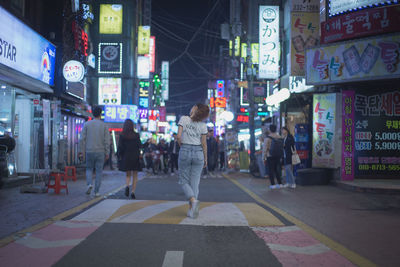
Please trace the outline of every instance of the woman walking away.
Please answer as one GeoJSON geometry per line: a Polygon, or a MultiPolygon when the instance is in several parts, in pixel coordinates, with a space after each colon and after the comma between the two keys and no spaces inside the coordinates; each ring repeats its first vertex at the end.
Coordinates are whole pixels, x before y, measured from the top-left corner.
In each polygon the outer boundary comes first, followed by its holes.
{"type": "Polygon", "coordinates": [[[123,126],[123,130],[119,138],[117,154],[118,156],[118,167],[120,171],[126,172],[126,183],[125,194],[128,198],[129,194],[129,187],[132,176],[132,185],[131,198],[136,199],[135,193],[138,176],[138,172],[140,169],[140,159],[139,161],[141,143],[140,142],[139,134],[134,131],[134,125],[132,120],[126,119],[123,126]]]}
{"type": "Polygon", "coordinates": [[[282,127],[282,132],[284,140],[284,165],[286,176],[286,182],[285,187],[291,186],[289,187],[294,188],[296,188],[296,184],[294,179],[292,163],[292,155],[295,150],[295,143],[293,135],[292,135],[287,127],[282,127]]]}
{"type": "Polygon", "coordinates": [[[203,121],[209,116],[209,106],[199,103],[192,107],[190,114],[190,116],[182,116],[178,124],[178,135],[177,137],[180,147],[178,163],[179,169],[179,182],[189,202],[189,209],[187,215],[192,218],[197,218],[199,211],[199,203],[198,199],[200,178],[202,169],[207,167],[207,145],[206,141],[207,133],[207,126],[203,121]]]}

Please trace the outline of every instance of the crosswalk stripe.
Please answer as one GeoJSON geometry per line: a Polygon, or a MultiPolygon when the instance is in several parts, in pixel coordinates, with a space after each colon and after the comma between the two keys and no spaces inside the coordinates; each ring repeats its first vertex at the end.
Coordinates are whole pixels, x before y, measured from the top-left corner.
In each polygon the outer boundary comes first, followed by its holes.
{"type": "Polygon", "coordinates": [[[179,267],[183,266],[184,252],[185,251],[167,251],[165,255],[162,267],[179,267]]]}
{"type": "Polygon", "coordinates": [[[284,225],[281,221],[268,211],[256,204],[252,203],[235,203],[235,205],[239,208],[246,218],[248,222],[249,226],[284,226],[284,225]]]}
{"type": "Polygon", "coordinates": [[[330,248],[329,248],[321,243],[318,244],[304,247],[301,247],[291,246],[276,244],[268,244],[271,250],[275,250],[299,254],[310,255],[315,255],[324,253],[330,251],[330,248]]]}
{"type": "Polygon", "coordinates": [[[37,249],[47,248],[64,247],[75,246],[77,245],[85,239],[79,239],[61,240],[51,241],[45,240],[31,236],[27,236],[29,237],[19,239],[15,241],[17,243],[25,246],[30,248],[37,249]]]}
{"type": "Polygon", "coordinates": [[[107,222],[110,222],[117,218],[118,218],[125,215],[130,214],[138,210],[145,208],[149,206],[156,205],[161,203],[165,203],[166,201],[153,200],[149,200],[149,201],[132,202],[128,204],[122,206],[116,211],[108,218],[107,222]]]}

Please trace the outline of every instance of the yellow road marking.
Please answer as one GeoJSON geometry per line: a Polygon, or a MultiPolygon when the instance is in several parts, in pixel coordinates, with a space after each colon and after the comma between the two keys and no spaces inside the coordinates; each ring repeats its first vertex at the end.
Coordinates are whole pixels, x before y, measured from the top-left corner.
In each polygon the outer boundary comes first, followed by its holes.
{"type": "MultiPolygon", "coordinates": [[[[169,209],[152,217],[152,218],[145,220],[144,223],[157,224],[178,224],[184,220],[187,216],[188,204],[187,205],[186,203],[182,205],[174,208],[169,209]]],[[[218,203],[210,202],[200,202],[200,210],[207,207],[217,204],[218,203]]]]}
{"type": "Polygon", "coordinates": [[[249,226],[255,226],[253,227],[262,226],[284,226],[284,224],[275,216],[260,206],[254,203],[234,203],[235,206],[238,207],[245,217],[248,222],[249,226]]]}
{"type": "Polygon", "coordinates": [[[232,178],[225,174],[223,176],[241,189],[253,198],[257,202],[262,204],[268,207],[278,213],[289,221],[296,225],[303,230],[319,241],[338,253],[346,258],[353,263],[359,266],[368,267],[372,267],[377,266],[376,264],[356,253],[348,249],[339,243],[324,235],[319,232],[313,228],[296,218],[282,210],[272,205],[263,199],[243,185],[236,180],[232,178]]]}
{"type": "MultiPolygon", "coordinates": [[[[31,233],[43,228],[55,222],[55,221],[59,221],[73,214],[77,213],[90,206],[98,202],[103,199],[104,195],[103,195],[81,204],[71,209],[61,213],[51,218],[45,220],[37,224],[27,228],[19,231],[11,235],[0,240],[0,248],[5,246],[10,243],[20,238],[25,236],[27,233],[31,233]]],[[[120,187],[105,194],[106,195],[115,193],[126,187],[124,185],[120,187]]]]}
{"type": "Polygon", "coordinates": [[[148,200],[150,201],[145,201],[137,202],[126,204],[122,206],[110,216],[107,222],[110,222],[115,219],[124,215],[126,215],[132,213],[136,211],[144,208],[150,206],[158,204],[167,202],[168,201],[156,200],[148,200]]]}

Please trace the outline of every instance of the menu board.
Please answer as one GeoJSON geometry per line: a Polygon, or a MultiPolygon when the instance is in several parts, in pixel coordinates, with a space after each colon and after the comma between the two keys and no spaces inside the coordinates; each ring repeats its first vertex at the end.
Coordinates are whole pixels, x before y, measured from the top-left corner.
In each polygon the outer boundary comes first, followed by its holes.
{"type": "Polygon", "coordinates": [[[354,110],[354,148],[355,178],[398,178],[400,174],[400,89],[384,91],[383,90],[375,91],[370,90],[355,93],[353,106],[354,110]]]}

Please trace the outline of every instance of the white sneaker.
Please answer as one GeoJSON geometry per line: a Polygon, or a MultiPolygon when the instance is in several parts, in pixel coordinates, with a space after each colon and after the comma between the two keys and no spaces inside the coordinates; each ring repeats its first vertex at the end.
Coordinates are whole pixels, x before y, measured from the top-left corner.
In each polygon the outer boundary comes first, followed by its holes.
{"type": "Polygon", "coordinates": [[[92,189],[92,185],[88,185],[86,193],[87,194],[89,195],[90,194],[92,189]]]}
{"type": "Polygon", "coordinates": [[[276,189],[277,187],[277,185],[270,185],[270,187],[268,188],[272,189],[276,189]]]}
{"type": "Polygon", "coordinates": [[[96,192],[95,195],[95,197],[98,197],[102,195],[98,192],[96,192]]]}
{"type": "Polygon", "coordinates": [[[192,207],[193,213],[192,218],[195,219],[198,217],[199,213],[199,206],[200,202],[199,200],[195,200],[194,202],[193,200],[192,207]]]}
{"type": "Polygon", "coordinates": [[[291,188],[295,189],[296,188],[296,184],[292,184],[291,187],[291,188]]]}
{"type": "Polygon", "coordinates": [[[188,217],[192,218],[193,216],[193,209],[189,207],[187,214],[187,218],[188,217]]]}
{"type": "Polygon", "coordinates": [[[277,188],[284,188],[284,185],[283,184],[279,184],[278,186],[277,184],[277,188]]]}

